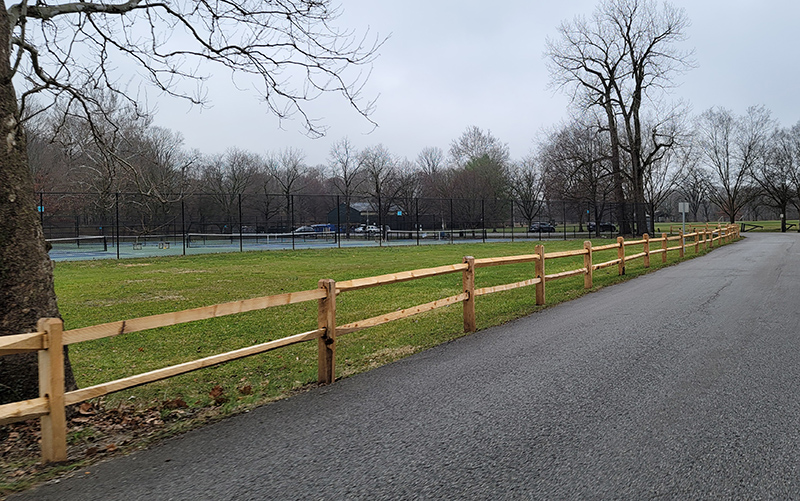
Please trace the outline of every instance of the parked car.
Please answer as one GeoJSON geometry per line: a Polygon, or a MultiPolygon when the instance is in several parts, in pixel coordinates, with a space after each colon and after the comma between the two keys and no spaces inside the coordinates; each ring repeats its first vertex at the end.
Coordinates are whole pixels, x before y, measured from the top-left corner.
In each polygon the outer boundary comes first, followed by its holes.
{"type": "Polygon", "coordinates": [[[379,231],[378,227],[374,225],[366,225],[358,227],[353,231],[356,233],[360,233],[377,234],[379,231]]]}
{"type": "Polygon", "coordinates": [[[555,232],[556,230],[555,226],[547,222],[533,222],[529,230],[531,232],[555,232]]]}
{"type": "Polygon", "coordinates": [[[600,222],[598,226],[598,224],[594,222],[588,222],[587,225],[588,231],[593,232],[599,226],[599,232],[616,232],[617,230],[614,224],[609,222],[600,222]]]}
{"type": "Polygon", "coordinates": [[[295,233],[312,233],[316,230],[311,226],[305,225],[299,227],[292,232],[295,233]]]}

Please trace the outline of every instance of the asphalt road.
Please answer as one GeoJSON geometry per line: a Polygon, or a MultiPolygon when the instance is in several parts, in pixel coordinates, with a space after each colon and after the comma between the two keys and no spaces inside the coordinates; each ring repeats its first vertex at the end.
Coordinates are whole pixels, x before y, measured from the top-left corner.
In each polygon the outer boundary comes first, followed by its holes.
{"type": "Polygon", "coordinates": [[[497,328],[485,330],[394,363],[190,433],[149,450],[80,470],[71,478],[43,486],[14,499],[58,500],[129,499],[438,499],[733,498],[800,498],[800,235],[763,234],[717,250],[704,257],[617,285],[497,328]]]}

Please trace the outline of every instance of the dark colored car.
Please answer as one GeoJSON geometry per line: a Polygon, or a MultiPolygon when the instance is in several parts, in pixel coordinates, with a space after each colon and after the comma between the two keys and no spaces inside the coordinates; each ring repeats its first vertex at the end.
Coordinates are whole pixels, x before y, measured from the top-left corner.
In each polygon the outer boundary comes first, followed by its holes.
{"type": "Polygon", "coordinates": [[[555,232],[556,228],[552,224],[545,222],[532,222],[529,232],[555,232]]]}
{"type": "MultiPolygon", "coordinates": [[[[614,224],[609,222],[599,222],[599,232],[615,232],[616,228],[614,224]]],[[[598,224],[594,222],[588,222],[587,225],[588,231],[593,232],[595,231],[598,224]]]]}

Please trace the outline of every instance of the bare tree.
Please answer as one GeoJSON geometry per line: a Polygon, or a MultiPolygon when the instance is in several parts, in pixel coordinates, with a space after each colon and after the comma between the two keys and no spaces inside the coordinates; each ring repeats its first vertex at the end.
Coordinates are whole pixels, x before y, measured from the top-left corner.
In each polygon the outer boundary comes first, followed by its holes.
{"type": "Polygon", "coordinates": [[[92,93],[92,98],[104,111],[104,119],[93,123],[60,102],[50,110],[53,120],[53,140],[59,144],[70,161],[70,173],[77,188],[81,191],[94,194],[93,203],[100,211],[108,211],[114,205],[115,193],[136,190],[135,180],[130,177],[136,170],[132,165],[136,163],[135,157],[140,154],[139,148],[142,144],[139,140],[152,125],[152,117],[143,114],[127,101],[114,94],[97,90],[92,93]]]}
{"type": "Polygon", "coordinates": [[[421,177],[421,188],[423,196],[441,198],[445,198],[449,197],[451,193],[449,187],[450,171],[446,163],[446,159],[444,151],[440,148],[436,147],[425,147],[418,155],[416,161],[421,177]]]}
{"type": "Polygon", "coordinates": [[[253,178],[254,193],[255,197],[249,197],[247,201],[247,206],[255,211],[259,216],[264,218],[264,222],[263,231],[268,232],[272,231],[273,225],[272,221],[274,217],[279,215],[284,208],[283,199],[278,193],[278,185],[271,173],[269,166],[269,161],[262,159],[261,167],[253,178]]]}
{"type": "MultiPolygon", "coordinates": [[[[579,17],[573,23],[563,23],[559,29],[560,37],[557,41],[548,41],[547,54],[551,62],[551,71],[555,86],[571,88],[578,105],[583,108],[599,106],[605,111],[606,123],[610,137],[611,158],[617,202],[626,202],[621,173],[624,164],[620,155],[620,148],[627,152],[632,199],[635,205],[636,223],[639,234],[646,228],[644,182],[647,159],[662,149],[671,147],[671,141],[664,141],[658,129],[646,130],[642,125],[642,112],[649,102],[657,102],[664,90],[670,87],[675,74],[691,67],[690,54],[679,49],[679,43],[684,40],[688,20],[684,11],[665,3],[659,7],[655,0],[603,0],[589,22],[579,17]],[[648,135],[651,142],[651,151],[645,151],[648,135]]],[[[620,208],[620,220],[625,221],[624,209],[620,208]]]]}
{"type": "MultiPolygon", "coordinates": [[[[570,92],[573,104],[582,112],[598,106],[605,116],[604,128],[609,138],[609,148],[608,152],[613,182],[614,197],[617,204],[617,221],[626,222],[625,193],[618,118],[614,100],[614,92],[617,80],[625,79],[629,71],[625,66],[626,53],[616,31],[604,14],[604,7],[609,6],[609,2],[604,2],[593,13],[591,21],[579,16],[571,22],[563,22],[558,29],[560,37],[556,40],[548,39],[546,52],[553,86],[570,92]]],[[[628,226],[621,226],[621,232],[628,233],[628,226]]]]}
{"type": "Polygon", "coordinates": [[[343,203],[345,207],[345,229],[346,237],[349,238],[350,234],[351,218],[350,207],[352,202],[352,198],[358,191],[366,178],[362,174],[362,165],[357,151],[347,138],[344,138],[333,144],[329,156],[329,163],[333,176],[333,183],[336,189],[344,198],[343,203]]]}
{"type": "MultiPolygon", "coordinates": [[[[552,131],[539,146],[538,158],[542,165],[548,200],[558,199],[586,203],[591,207],[593,220],[599,222],[604,218],[607,201],[610,197],[614,186],[610,181],[614,175],[610,160],[609,144],[602,132],[602,126],[589,115],[584,115],[576,118],[570,123],[552,131]]],[[[597,224],[596,229],[599,235],[600,228],[597,224]]]]}
{"type": "Polygon", "coordinates": [[[442,149],[437,147],[426,147],[418,154],[416,161],[420,171],[429,176],[436,177],[442,170],[446,168],[445,159],[445,155],[442,149]]]}
{"type": "Polygon", "coordinates": [[[132,151],[132,159],[124,163],[124,167],[127,171],[129,184],[135,188],[137,193],[163,204],[179,202],[193,191],[192,183],[200,154],[196,151],[186,151],[183,147],[184,140],[182,134],[164,128],[152,126],[138,132],[137,136],[129,139],[130,147],[132,151]]]}
{"type": "Polygon", "coordinates": [[[541,210],[543,202],[542,197],[542,177],[540,169],[535,156],[528,156],[518,164],[514,166],[511,172],[511,189],[516,206],[526,223],[528,229],[541,210]]]}
{"type": "Polygon", "coordinates": [[[223,233],[234,233],[238,219],[240,196],[251,188],[255,177],[261,168],[262,160],[259,156],[241,149],[231,148],[223,154],[212,157],[206,162],[202,169],[202,191],[209,195],[215,203],[214,207],[200,207],[201,212],[211,218],[210,222],[218,227],[219,231],[223,233]]]}
{"type": "Polygon", "coordinates": [[[767,199],[769,206],[780,212],[781,226],[781,231],[786,232],[787,210],[792,203],[796,195],[793,184],[794,174],[797,170],[793,138],[788,130],[777,129],[770,135],[765,155],[759,158],[758,162],[752,166],[751,173],[767,199]]]}
{"type": "Polygon", "coordinates": [[[373,197],[375,209],[379,218],[378,222],[382,239],[384,235],[386,215],[397,194],[397,178],[396,163],[390,152],[382,145],[382,144],[364,149],[360,154],[360,161],[362,165],[367,179],[365,186],[367,193],[373,197]]]}
{"type": "Polygon", "coordinates": [[[419,199],[421,187],[421,173],[419,170],[419,165],[406,159],[397,162],[396,179],[396,193],[395,202],[402,214],[405,214],[407,218],[414,214],[416,209],[415,204],[419,199]]]}
{"type": "Polygon", "coordinates": [[[65,156],[59,146],[53,139],[53,133],[54,123],[52,114],[38,109],[33,101],[28,107],[28,111],[32,116],[26,118],[26,126],[29,166],[33,177],[36,190],[47,191],[67,191],[70,186],[70,177],[67,172],[68,168],[65,156]]]}
{"type": "MultiPolygon", "coordinates": [[[[626,137],[625,147],[630,157],[633,200],[636,205],[636,222],[640,234],[647,226],[645,220],[645,179],[649,163],[656,161],[665,149],[672,148],[675,136],[656,125],[651,128],[643,127],[643,108],[648,98],[654,101],[663,90],[673,85],[672,80],[675,74],[684,71],[692,66],[687,53],[677,47],[686,39],[685,31],[689,24],[684,10],[665,3],[659,8],[655,0],[610,0],[607,16],[616,29],[625,47],[628,75],[624,81],[616,81],[614,86],[615,102],[621,115],[626,137]]],[[[667,118],[673,113],[668,111],[667,118]]]]}
{"type": "Polygon", "coordinates": [[[727,217],[731,223],[735,222],[737,216],[750,200],[757,195],[757,191],[753,190],[751,173],[754,166],[763,159],[766,153],[768,136],[775,126],[768,110],[763,107],[749,107],[745,116],[735,117],[731,111],[720,108],[709,109],[700,116],[696,125],[698,144],[713,175],[711,197],[714,202],[727,217]]]}
{"type": "MultiPolygon", "coordinates": [[[[645,122],[651,133],[646,138],[640,150],[645,154],[641,161],[643,176],[644,201],[649,210],[650,222],[654,224],[656,216],[655,212],[657,208],[665,204],[675,191],[677,179],[677,173],[680,169],[684,151],[679,151],[677,147],[679,130],[685,128],[676,115],[667,115],[665,120],[659,123],[645,122]]],[[[648,228],[648,232],[654,227],[651,223],[648,228]]]]}
{"type": "Polygon", "coordinates": [[[128,206],[135,208],[139,221],[138,232],[145,234],[161,231],[167,226],[174,223],[179,215],[179,204],[194,191],[195,172],[200,153],[184,151],[182,134],[143,123],[141,127],[129,129],[123,139],[122,150],[125,154],[113,156],[121,165],[122,188],[133,193],[124,195],[128,206]]]}
{"type": "Polygon", "coordinates": [[[674,160],[679,170],[675,173],[674,184],[678,193],[689,205],[692,221],[700,221],[699,214],[702,210],[705,222],[709,220],[710,200],[710,173],[700,162],[700,153],[692,141],[685,145],[675,149],[674,160]]]}
{"type": "Polygon", "coordinates": [[[275,180],[279,189],[285,200],[285,207],[287,216],[291,214],[293,210],[292,203],[293,199],[293,195],[300,193],[304,186],[304,178],[309,169],[305,161],[305,157],[303,152],[295,148],[287,148],[275,155],[267,162],[272,176],[275,180]]]}
{"type": "Polygon", "coordinates": [[[441,230],[445,227],[446,214],[450,211],[450,204],[448,200],[452,195],[452,186],[453,170],[446,162],[446,155],[440,147],[424,147],[415,160],[418,166],[420,181],[420,195],[425,198],[420,200],[420,212],[427,214],[432,213],[437,214],[441,223],[441,230]]]}

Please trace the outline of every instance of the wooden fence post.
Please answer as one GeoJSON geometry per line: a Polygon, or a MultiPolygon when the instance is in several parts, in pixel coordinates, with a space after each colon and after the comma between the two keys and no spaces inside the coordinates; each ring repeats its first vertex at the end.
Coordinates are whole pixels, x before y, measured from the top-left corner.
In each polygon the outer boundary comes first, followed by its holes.
{"type": "Polygon", "coordinates": [[[467,263],[468,267],[463,273],[462,278],[463,290],[468,296],[463,302],[463,320],[464,332],[476,332],[475,293],[475,271],[474,262],[475,260],[473,256],[465,256],[462,262],[467,263]]]}
{"type": "Polygon", "coordinates": [[[643,236],[644,242],[643,247],[643,251],[645,255],[643,259],[644,267],[649,268],[650,266],[650,239],[649,234],[645,233],[643,236]]]}
{"type": "Polygon", "coordinates": [[[318,300],[318,328],[325,329],[325,333],[322,337],[318,338],[318,382],[321,384],[330,384],[334,382],[335,378],[335,351],[336,329],[336,284],[334,280],[330,279],[321,279],[318,284],[320,288],[326,290],[326,297],[318,300]]]}
{"type": "Polygon", "coordinates": [[[710,230],[709,239],[709,248],[712,249],[713,249],[714,245],[714,241],[713,230],[710,230]]]}
{"type": "Polygon", "coordinates": [[[545,255],[544,246],[540,244],[535,246],[535,253],[540,257],[535,262],[535,268],[536,278],[540,278],[540,282],[536,284],[536,305],[544,305],[546,300],[545,289],[545,255]]]}
{"type": "Polygon", "coordinates": [[[679,232],[680,240],[679,258],[684,258],[685,256],[685,241],[684,234],[683,230],[680,230],[679,232]]]}
{"type": "Polygon", "coordinates": [[[617,237],[618,249],[618,258],[620,261],[618,265],[618,275],[625,275],[625,254],[624,241],[624,237],[620,236],[617,237]]]}
{"type": "Polygon", "coordinates": [[[591,241],[584,241],[584,248],[587,252],[584,255],[584,265],[586,269],[586,272],[584,276],[584,285],[585,289],[590,289],[593,287],[592,246],[591,241]]]}
{"type": "Polygon", "coordinates": [[[662,233],[662,250],[663,248],[662,257],[662,263],[666,263],[667,261],[667,252],[668,244],[667,235],[666,233],[662,233]]]}
{"type": "Polygon", "coordinates": [[[66,426],[66,418],[64,397],[65,389],[63,341],[62,342],[63,320],[56,318],[41,318],[37,324],[37,331],[45,331],[45,350],[38,350],[39,384],[40,397],[48,398],[48,414],[41,416],[40,420],[41,428],[41,443],[42,459],[43,463],[67,461],[66,426]]]}
{"type": "Polygon", "coordinates": [[[694,234],[694,246],[695,254],[699,253],[699,230],[696,230],[694,234]]]}

